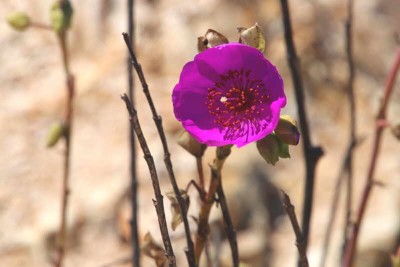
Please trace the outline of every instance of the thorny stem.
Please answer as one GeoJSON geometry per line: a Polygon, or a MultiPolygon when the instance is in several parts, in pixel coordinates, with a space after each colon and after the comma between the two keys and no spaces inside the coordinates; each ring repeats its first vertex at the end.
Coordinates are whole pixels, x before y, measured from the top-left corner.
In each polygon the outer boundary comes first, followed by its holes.
{"type": "MultiPolygon", "coordinates": [[[[132,216],[130,221],[131,227],[131,234],[132,256],[133,266],[140,267],[140,247],[138,231],[138,196],[137,189],[138,185],[136,167],[136,144],[134,136],[134,132],[132,124],[130,124],[129,138],[130,144],[130,169],[131,191],[131,208],[132,216]]],[[[130,35],[129,42],[133,47],[134,25],[134,0],[128,0],[127,3],[128,22],[127,20],[128,27],[129,37],[130,35]]],[[[133,66],[132,66],[129,53],[128,52],[127,57],[128,95],[133,104],[135,102],[134,91],[133,66]]]]}
{"type": "Polygon", "coordinates": [[[374,138],[370,163],[359,207],[355,223],[354,223],[350,232],[350,237],[344,252],[344,258],[343,267],[351,267],[354,257],[360,228],[364,216],[368,201],[374,181],[373,179],[379,153],[382,135],[383,131],[385,127],[378,122],[386,121],[386,114],[390,98],[400,66],[400,49],[398,47],[395,61],[388,75],[385,88],[383,100],[382,100],[376,121],[374,138]]]}
{"type": "Polygon", "coordinates": [[[200,257],[207,241],[207,239],[210,230],[208,221],[211,209],[214,203],[215,199],[215,195],[221,179],[221,170],[226,158],[230,155],[231,151],[231,145],[223,147],[217,147],[216,152],[216,157],[212,165],[210,166],[211,170],[211,177],[208,190],[204,201],[202,202],[198,218],[198,229],[197,234],[195,240],[194,252],[196,265],[198,265],[200,261],[200,257]]]}
{"type": "Polygon", "coordinates": [[[153,188],[155,195],[155,199],[157,199],[153,201],[157,214],[160,229],[163,241],[167,256],[168,262],[169,267],[176,267],[176,261],[168,231],[166,219],[164,209],[163,198],[160,187],[157,173],[153,158],[151,154],[144,136],[137,116],[137,112],[133,106],[128,96],[125,94],[121,97],[125,103],[130,116],[130,121],[132,125],[138,139],[144,155],[147,164],[150,172],[153,188]]]}
{"type": "Polygon", "coordinates": [[[303,153],[305,160],[305,167],[306,175],[303,213],[302,230],[305,241],[305,247],[307,248],[310,224],[312,211],[314,184],[314,179],[316,167],[319,158],[323,155],[323,151],[321,147],[312,145],[309,131],[305,105],[304,92],[299,62],[293,40],[292,33],[292,29],[288,4],[288,0],[280,0],[281,4],[286,44],[288,61],[294,86],[300,125],[302,133],[303,147],[303,153]]]}
{"type": "Polygon", "coordinates": [[[123,33],[124,40],[126,44],[130,54],[132,60],[132,64],[135,69],[140,81],[145,95],[152,113],[155,124],[161,140],[164,152],[164,160],[170,181],[177,199],[182,217],[182,220],[184,225],[187,244],[187,248],[185,251],[189,266],[194,267],[196,266],[194,254],[194,249],[189,224],[187,217],[187,211],[185,202],[183,198],[180,190],[176,181],[173,169],[169,150],[164,130],[163,129],[161,116],[159,116],[156,110],[152,99],[150,93],[141,65],[138,62],[131,45],[129,41],[129,36],[127,33],[123,33]]]}
{"type": "Polygon", "coordinates": [[[309,265],[306,253],[306,249],[307,251],[305,240],[301,232],[299,224],[296,217],[295,210],[294,206],[292,204],[288,195],[282,190],[283,200],[283,205],[288,215],[294,232],[296,237],[296,246],[297,246],[300,258],[299,262],[301,267],[308,267],[309,265]]]}
{"type": "Polygon", "coordinates": [[[59,39],[66,81],[67,96],[66,101],[66,108],[64,121],[65,137],[64,166],[63,172],[61,204],[61,209],[60,224],[58,236],[58,241],[57,248],[58,254],[55,263],[55,267],[60,267],[63,265],[63,261],[65,253],[66,245],[67,212],[69,195],[70,160],[71,156],[71,132],[73,120],[73,110],[74,88],[74,76],[70,73],[69,64],[69,58],[67,46],[67,36],[66,31],[58,35],[59,39]]]}

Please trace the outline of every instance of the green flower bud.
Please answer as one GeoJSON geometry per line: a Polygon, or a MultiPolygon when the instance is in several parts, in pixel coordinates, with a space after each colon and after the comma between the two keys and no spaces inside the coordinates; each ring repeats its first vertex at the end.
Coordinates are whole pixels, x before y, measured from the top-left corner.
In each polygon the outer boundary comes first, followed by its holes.
{"type": "Polygon", "coordinates": [[[51,24],[55,32],[56,32],[60,34],[66,31],[70,26],[72,18],[73,13],[73,9],[71,4],[69,0],[61,0],[63,1],[58,1],[54,2],[51,8],[50,12],[51,24]]]}
{"type": "Polygon", "coordinates": [[[284,143],[291,145],[296,145],[299,143],[300,135],[299,131],[297,127],[297,122],[293,118],[288,115],[282,115],[274,132],[275,132],[276,136],[284,143]]]}
{"type": "Polygon", "coordinates": [[[279,157],[282,158],[290,158],[289,147],[289,145],[283,142],[278,138],[279,148],[279,157]]]}
{"type": "Polygon", "coordinates": [[[239,38],[239,43],[241,43],[255,48],[261,51],[262,52],[264,52],[266,45],[266,43],[264,35],[262,31],[262,30],[257,23],[252,27],[250,28],[246,28],[240,27],[238,28],[239,38]]]}
{"type": "Polygon", "coordinates": [[[207,147],[207,145],[199,143],[199,142],[190,135],[187,131],[183,130],[177,140],[178,144],[191,154],[196,157],[200,157],[203,156],[204,152],[207,147]]]}
{"type": "Polygon", "coordinates": [[[274,165],[279,161],[279,157],[280,151],[279,146],[279,142],[277,138],[274,134],[270,134],[257,142],[257,148],[261,156],[265,159],[267,163],[274,165]]]}
{"type": "Polygon", "coordinates": [[[23,31],[27,29],[30,25],[31,22],[30,19],[26,13],[22,12],[15,12],[8,15],[7,15],[6,19],[10,26],[14,28],[15,30],[19,31],[23,31]]]}
{"type": "Polygon", "coordinates": [[[57,143],[61,138],[65,136],[65,127],[63,124],[59,122],[56,122],[52,124],[49,129],[47,139],[47,147],[52,147],[57,144],[57,143]]]}
{"type": "MultiPolygon", "coordinates": [[[[174,192],[169,192],[165,194],[170,201],[171,203],[171,210],[172,218],[171,225],[173,230],[175,231],[176,229],[182,221],[182,215],[181,215],[179,203],[174,192]]],[[[189,208],[190,202],[190,199],[185,190],[180,190],[182,196],[185,203],[186,212],[189,208]]]]}

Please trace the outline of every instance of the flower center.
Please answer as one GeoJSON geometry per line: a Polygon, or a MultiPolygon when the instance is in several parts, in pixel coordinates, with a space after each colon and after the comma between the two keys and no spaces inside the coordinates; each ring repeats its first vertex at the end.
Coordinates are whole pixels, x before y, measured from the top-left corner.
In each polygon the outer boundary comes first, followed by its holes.
{"type": "Polygon", "coordinates": [[[210,114],[214,116],[214,123],[222,128],[226,128],[226,132],[224,138],[231,140],[239,138],[251,134],[253,135],[259,133],[266,125],[266,117],[265,106],[269,101],[269,97],[266,93],[266,87],[262,81],[252,78],[251,74],[251,70],[230,70],[224,75],[220,75],[220,80],[214,83],[214,87],[208,88],[208,93],[206,103],[210,114]]]}

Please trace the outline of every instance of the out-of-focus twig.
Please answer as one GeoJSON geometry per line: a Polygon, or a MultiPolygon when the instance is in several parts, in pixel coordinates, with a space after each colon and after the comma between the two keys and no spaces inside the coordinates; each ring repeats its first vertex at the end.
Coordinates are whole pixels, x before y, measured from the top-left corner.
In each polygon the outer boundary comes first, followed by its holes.
{"type": "Polygon", "coordinates": [[[299,259],[300,265],[302,267],[309,267],[306,251],[307,250],[305,240],[301,232],[299,224],[296,217],[295,210],[295,209],[290,200],[289,196],[282,189],[283,201],[283,205],[288,215],[293,229],[296,237],[296,245],[298,249],[299,255],[300,261],[299,259]]]}
{"type": "Polygon", "coordinates": [[[374,139],[373,141],[371,157],[365,184],[359,206],[355,223],[352,226],[349,239],[344,252],[344,258],[343,267],[351,267],[354,258],[357,241],[362,221],[363,220],[369,197],[375,180],[373,180],[381,143],[383,130],[387,126],[386,117],[387,110],[390,98],[400,66],[400,48],[398,48],[395,60],[387,77],[384,93],[376,120],[374,139]]]}
{"type": "Polygon", "coordinates": [[[133,106],[128,96],[125,93],[122,98],[125,103],[130,116],[130,121],[132,125],[138,139],[144,155],[147,164],[150,172],[153,188],[155,195],[154,205],[156,209],[159,225],[162,237],[168,260],[168,263],[170,267],[176,266],[176,261],[173,250],[170,238],[168,231],[164,208],[163,199],[161,192],[156,169],[153,158],[151,154],[144,136],[137,116],[137,112],[133,106]]]}
{"type": "Polygon", "coordinates": [[[305,241],[305,247],[307,247],[312,210],[315,171],[318,160],[323,154],[322,148],[318,146],[314,146],[311,142],[306,111],[303,85],[300,67],[300,63],[298,59],[292,36],[292,29],[289,9],[287,0],[280,0],[281,5],[285,36],[285,40],[286,44],[288,61],[293,82],[297,105],[300,127],[302,132],[303,148],[303,152],[305,160],[305,167],[306,175],[303,211],[302,231],[305,241]]]}
{"type": "Polygon", "coordinates": [[[64,122],[64,136],[65,142],[63,174],[62,187],[61,214],[57,248],[58,254],[55,263],[55,267],[61,267],[63,264],[64,255],[65,255],[67,223],[67,214],[69,195],[70,191],[69,186],[70,171],[71,151],[72,123],[73,125],[73,104],[75,87],[74,82],[74,76],[71,74],[69,64],[69,57],[67,43],[67,32],[63,31],[58,37],[61,49],[62,58],[66,82],[67,95],[66,102],[66,108],[64,122]]]}
{"type": "Polygon", "coordinates": [[[348,150],[348,156],[344,157],[347,159],[345,166],[347,174],[346,193],[345,225],[344,232],[344,236],[343,243],[345,248],[348,239],[348,235],[351,224],[352,205],[353,163],[353,153],[356,142],[356,127],[357,123],[356,116],[356,108],[354,88],[355,71],[353,55],[353,45],[352,47],[353,39],[352,35],[353,29],[353,0],[348,0],[348,4],[347,7],[348,11],[348,15],[347,20],[345,25],[346,39],[346,47],[348,67],[349,72],[348,85],[348,97],[349,101],[350,129],[348,150]]]}
{"type": "MultiPolygon", "coordinates": [[[[137,189],[138,185],[136,167],[136,145],[133,128],[132,124],[130,124],[129,138],[130,146],[130,163],[131,205],[131,210],[132,216],[130,221],[131,229],[131,235],[132,257],[133,263],[135,267],[140,267],[140,247],[138,231],[138,208],[137,197],[138,199],[137,189]]],[[[134,30],[134,0],[127,0],[127,21],[129,37],[129,41],[132,47],[134,46],[133,42],[134,30]]],[[[130,55],[131,54],[127,53],[127,66],[128,88],[128,95],[133,104],[135,102],[134,91],[133,66],[131,63],[130,55]]]]}
{"type": "Polygon", "coordinates": [[[196,267],[195,263],[193,243],[190,230],[189,223],[187,217],[187,212],[186,205],[177,183],[176,180],[173,169],[169,150],[164,130],[163,129],[161,116],[159,116],[156,110],[152,99],[150,93],[141,65],[138,62],[131,45],[129,42],[129,36],[127,33],[123,33],[123,36],[128,49],[132,60],[131,62],[135,69],[140,81],[142,85],[143,91],[145,95],[151,110],[155,124],[161,140],[163,148],[164,154],[164,161],[169,177],[171,183],[178,202],[185,230],[187,244],[187,248],[185,251],[189,265],[191,267],[196,267]]]}
{"type": "Polygon", "coordinates": [[[328,224],[325,234],[322,257],[321,258],[320,267],[324,267],[329,249],[331,236],[339,199],[342,181],[345,177],[347,178],[346,189],[346,199],[345,203],[346,207],[345,212],[345,221],[344,230],[343,247],[345,247],[348,239],[348,234],[351,224],[352,203],[353,165],[353,153],[354,149],[357,144],[356,135],[356,110],[354,90],[355,69],[354,64],[352,44],[353,12],[353,0],[348,0],[347,11],[348,9],[348,14],[345,27],[346,53],[349,73],[348,80],[348,88],[347,93],[348,93],[350,125],[349,142],[336,182],[328,224]]]}
{"type": "Polygon", "coordinates": [[[234,267],[238,267],[239,265],[239,255],[236,234],[229,211],[226,200],[225,195],[223,190],[222,181],[221,181],[217,189],[218,201],[220,205],[224,220],[224,226],[230,246],[232,255],[232,262],[234,267]]]}

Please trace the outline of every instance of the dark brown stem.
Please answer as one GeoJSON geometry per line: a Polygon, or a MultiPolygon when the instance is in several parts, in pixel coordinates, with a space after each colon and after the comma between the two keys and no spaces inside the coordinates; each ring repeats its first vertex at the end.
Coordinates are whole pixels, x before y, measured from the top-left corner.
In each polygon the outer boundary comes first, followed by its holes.
{"type": "Polygon", "coordinates": [[[166,219],[164,210],[163,197],[161,193],[158,177],[156,169],[153,158],[151,154],[144,136],[137,116],[137,112],[133,106],[128,96],[125,93],[122,97],[125,103],[130,116],[130,121],[132,125],[138,139],[150,172],[153,188],[155,195],[155,199],[153,201],[157,214],[160,229],[162,237],[168,260],[168,265],[171,267],[176,266],[176,261],[168,231],[166,219]]]}
{"type": "Polygon", "coordinates": [[[69,69],[69,58],[67,46],[67,36],[65,32],[58,36],[60,44],[62,57],[65,76],[67,93],[66,102],[66,106],[64,122],[65,136],[65,143],[63,175],[62,185],[61,206],[60,224],[58,236],[57,253],[57,257],[55,263],[56,267],[62,267],[65,253],[66,245],[67,212],[70,188],[69,190],[70,165],[71,151],[71,144],[73,116],[74,83],[74,78],[69,69]]]}
{"type": "Polygon", "coordinates": [[[163,148],[164,154],[164,163],[165,163],[169,178],[171,183],[178,202],[185,230],[187,244],[187,248],[185,251],[187,257],[188,263],[190,267],[195,267],[194,253],[193,242],[191,237],[191,233],[187,216],[187,211],[185,202],[182,196],[176,180],[172,165],[170,154],[164,130],[163,129],[161,116],[159,116],[156,110],[152,99],[150,93],[141,65],[138,62],[131,45],[129,41],[129,36],[127,33],[123,33],[123,36],[131,57],[131,62],[136,71],[142,86],[145,95],[151,110],[155,124],[161,140],[163,148]]]}
{"type": "Polygon", "coordinates": [[[232,262],[234,267],[238,267],[239,265],[239,256],[237,240],[236,235],[236,231],[234,228],[232,221],[227,204],[225,196],[223,189],[222,183],[221,181],[217,189],[218,201],[220,205],[224,220],[224,226],[230,246],[232,255],[232,262]]]}
{"type": "Polygon", "coordinates": [[[306,176],[303,212],[302,230],[305,241],[305,247],[307,247],[312,210],[314,185],[314,179],[316,166],[319,159],[323,154],[323,151],[321,147],[312,145],[309,131],[306,113],[304,93],[299,60],[298,59],[292,36],[292,29],[288,4],[288,0],[280,0],[281,4],[287,52],[288,61],[294,86],[298,112],[299,116],[299,121],[302,134],[303,146],[303,152],[305,160],[305,166],[306,176]]]}
{"type": "Polygon", "coordinates": [[[298,249],[299,255],[300,261],[299,259],[300,265],[302,267],[307,267],[309,266],[307,257],[306,252],[307,249],[305,240],[301,232],[299,224],[297,220],[295,212],[295,208],[292,204],[288,195],[282,190],[283,200],[283,205],[288,215],[293,229],[296,237],[296,245],[298,249]]]}
{"type": "Polygon", "coordinates": [[[354,65],[352,43],[353,5],[353,0],[348,0],[348,15],[347,20],[345,25],[346,39],[346,47],[348,67],[349,71],[348,86],[348,92],[350,120],[349,146],[347,160],[345,165],[347,174],[346,193],[345,226],[344,231],[343,247],[345,247],[348,239],[348,234],[350,229],[351,223],[352,205],[353,163],[353,149],[356,142],[356,111],[354,89],[355,70],[354,65]]]}
{"type": "Polygon", "coordinates": [[[217,147],[216,152],[216,158],[215,158],[212,166],[210,166],[211,170],[211,176],[208,190],[205,199],[201,204],[200,210],[198,218],[198,229],[195,241],[195,246],[194,248],[196,264],[198,265],[200,260],[201,255],[208,238],[209,232],[209,223],[208,221],[211,209],[215,201],[215,196],[218,187],[220,183],[221,175],[221,170],[226,158],[230,155],[231,151],[231,145],[223,147],[217,147]]]}
{"type": "Polygon", "coordinates": [[[205,201],[205,190],[199,186],[196,182],[197,181],[191,180],[190,180],[186,187],[185,191],[188,192],[189,192],[190,186],[192,186],[193,185],[199,194],[201,200],[204,201],[205,201]]]}
{"type": "MultiPolygon", "coordinates": [[[[135,267],[140,267],[140,247],[138,229],[138,207],[137,200],[138,196],[137,189],[138,185],[136,167],[136,144],[134,136],[134,131],[131,123],[130,125],[129,137],[130,143],[130,169],[131,191],[131,208],[132,216],[130,221],[131,229],[132,262],[135,267]]],[[[130,37],[129,41],[132,47],[134,46],[133,38],[134,34],[134,0],[128,0],[127,3],[128,32],[130,37]]],[[[132,102],[135,103],[134,90],[133,67],[131,63],[130,56],[128,52],[127,57],[127,66],[128,88],[128,95],[132,102]]]]}
{"type": "Polygon", "coordinates": [[[385,88],[383,100],[382,100],[376,121],[375,130],[371,158],[366,179],[355,223],[353,225],[350,233],[350,237],[344,252],[344,258],[343,267],[351,267],[353,262],[360,228],[365,212],[371,191],[375,181],[373,179],[377,163],[383,131],[385,127],[379,122],[386,121],[386,113],[397,75],[400,65],[400,49],[398,47],[395,61],[388,75],[385,88]]]}

